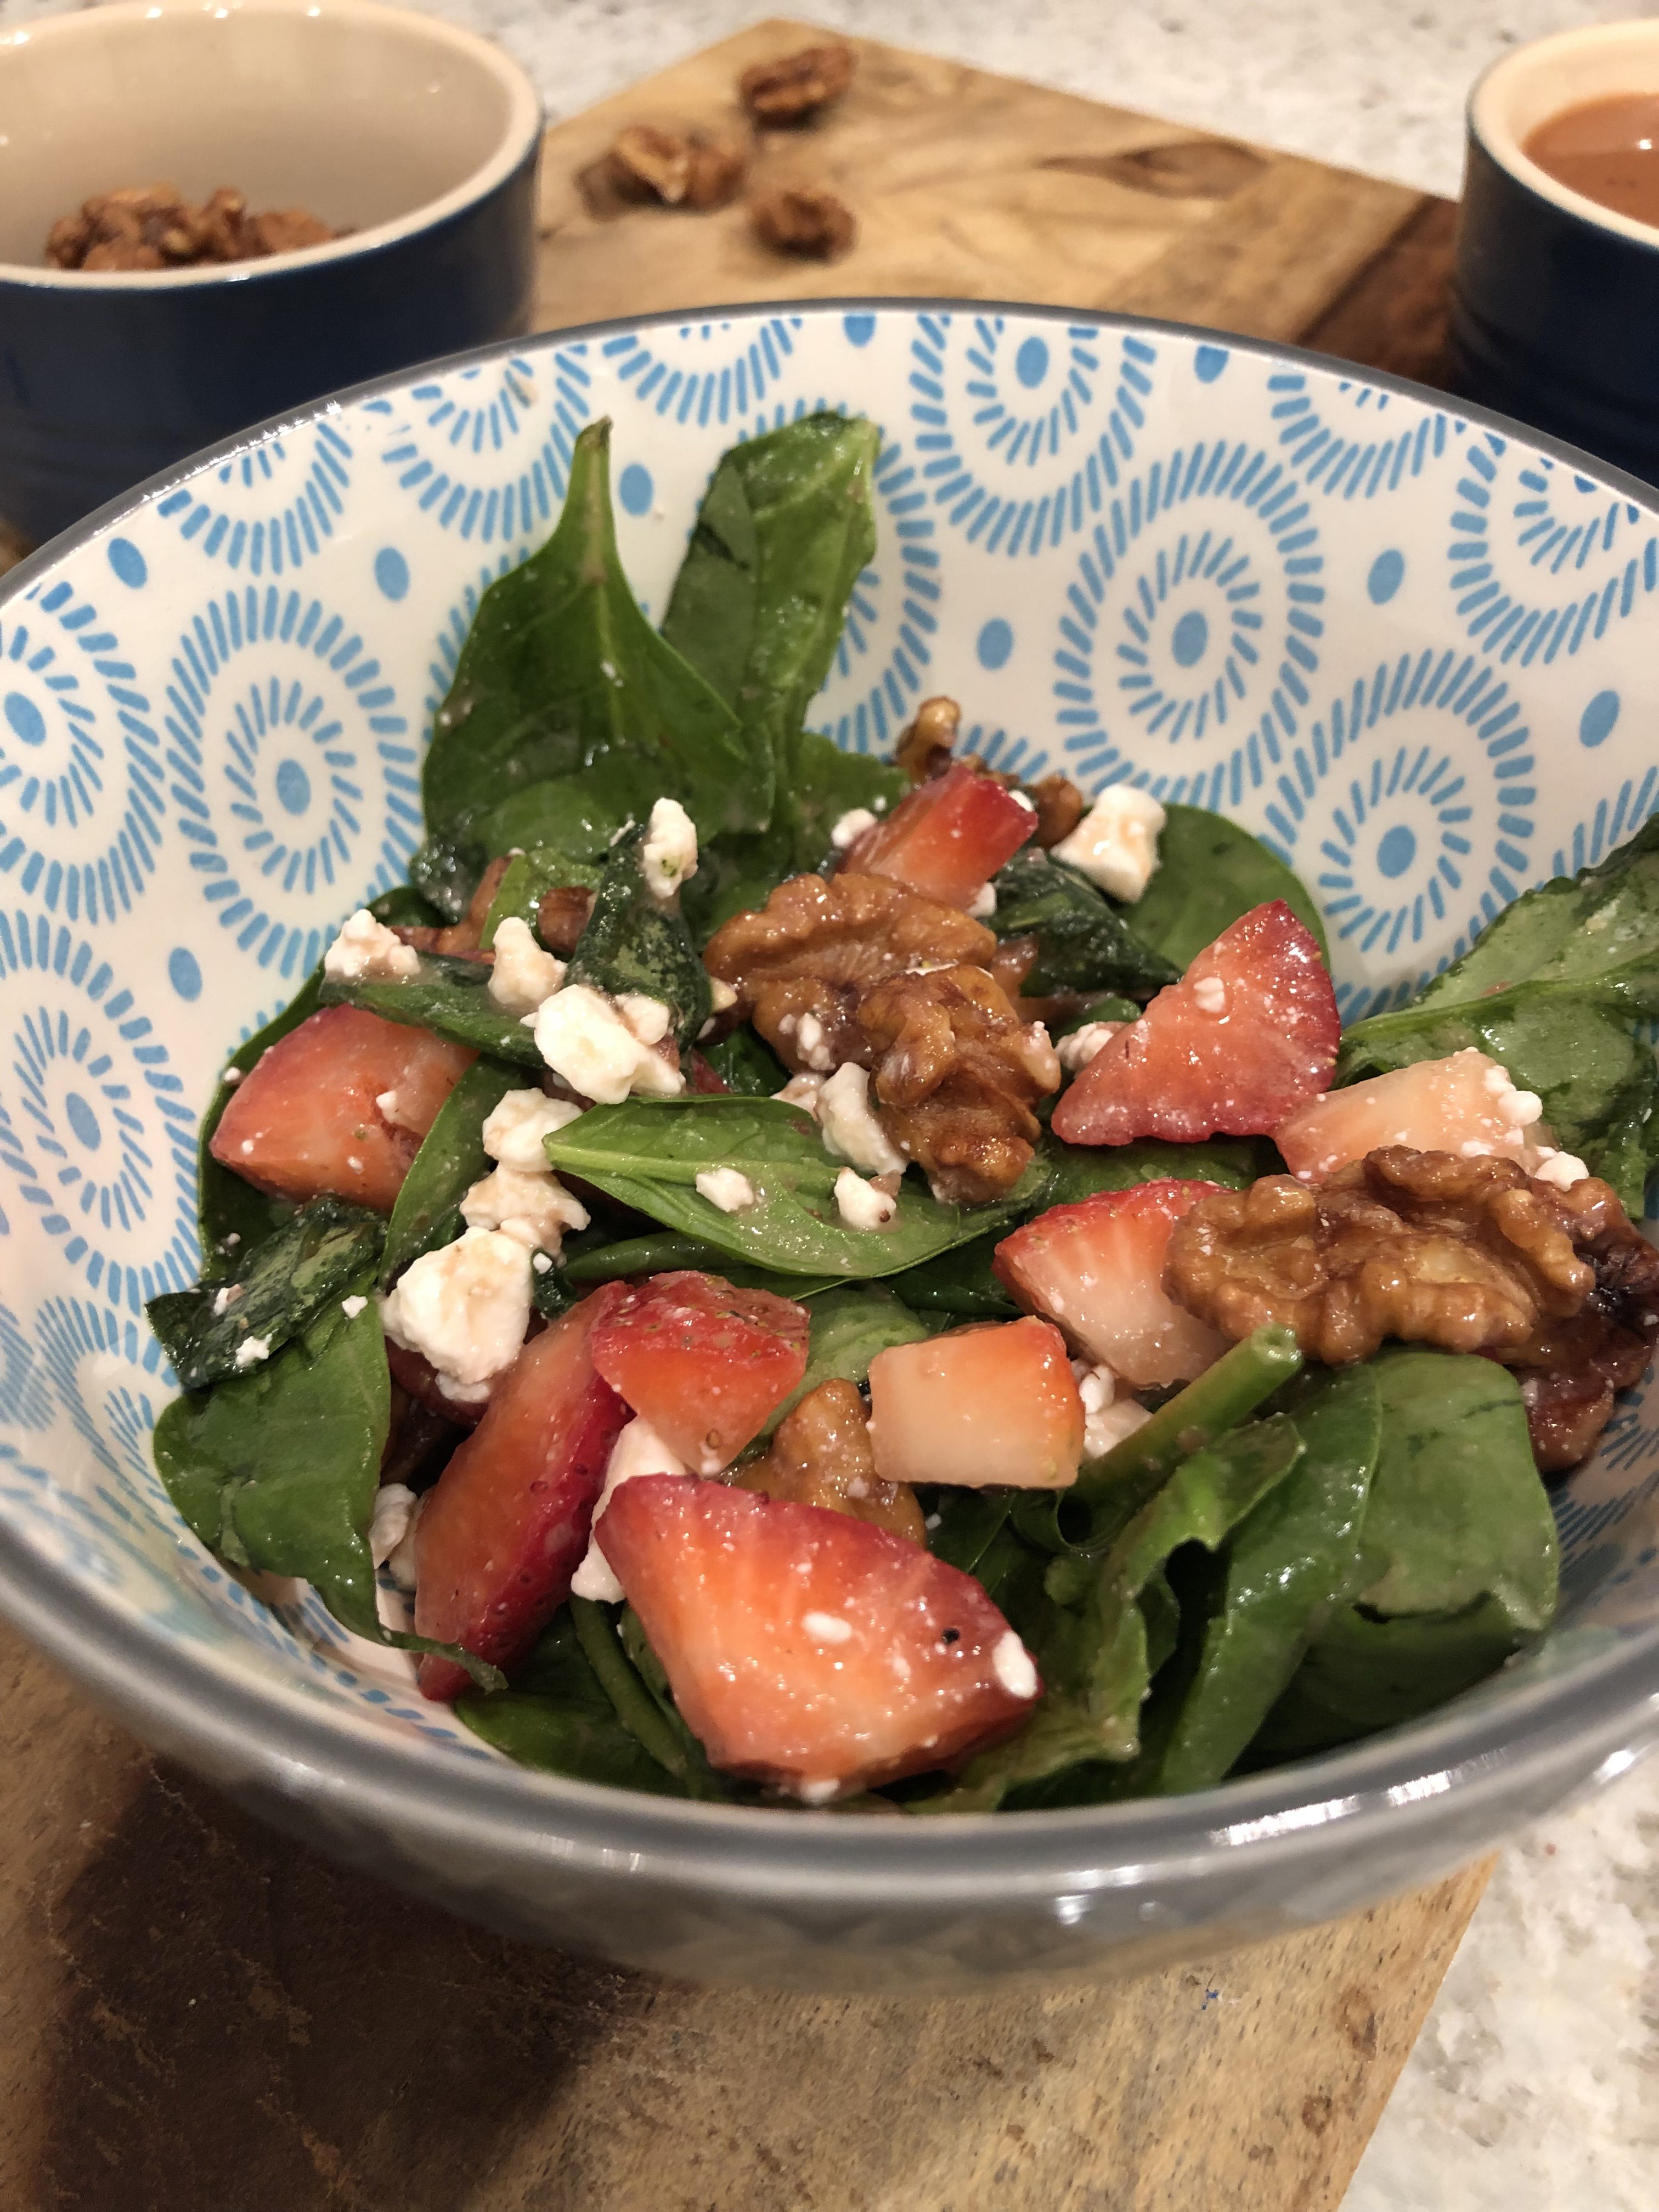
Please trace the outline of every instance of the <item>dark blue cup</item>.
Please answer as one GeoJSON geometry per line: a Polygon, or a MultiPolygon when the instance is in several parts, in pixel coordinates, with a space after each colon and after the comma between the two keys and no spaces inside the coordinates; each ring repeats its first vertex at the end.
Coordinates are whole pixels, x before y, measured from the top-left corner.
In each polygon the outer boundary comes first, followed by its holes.
{"type": "Polygon", "coordinates": [[[47,21],[0,37],[0,517],[22,538],[40,544],[130,486],[239,429],[337,389],[531,328],[536,276],[535,177],[542,118],[535,92],[517,66],[486,42],[431,19],[355,0],[242,0],[229,8],[149,0],[47,21]],[[222,184],[242,190],[252,208],[302,206],[350,234],[328,245],[266,260],[162,272],[87,273],[40,266],[50,223],[96,191],[161,179],[198,201],[222,184]]]}
{"type": "Polygon", "coordinates": [[[1659,21],[1602,26],[1544,39],[1504,57],[1480,79],[1468,102],[1466,181],[1457,235],[1449,332],[1453,387],[1471,398],[1566,440],[1649,482],[1659,483],[1659,230],[1604,207],[1562,185],[1522,153],[1523,143],[1541,123],[1580,103],[1622,94],[1659,91],[1659,21]]]}

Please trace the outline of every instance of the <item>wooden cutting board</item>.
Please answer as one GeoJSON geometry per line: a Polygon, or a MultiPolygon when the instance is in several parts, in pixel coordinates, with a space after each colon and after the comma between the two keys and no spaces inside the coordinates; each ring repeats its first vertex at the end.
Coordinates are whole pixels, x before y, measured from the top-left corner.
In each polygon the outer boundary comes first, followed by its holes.
{"type": "MultiPolygon", "coordinates": [[[[1334,1928],[1110,1988],[914,2003],[699,1991],[501,1942],[335,1868],[251,1821],[97,1718],[41,1662],[0,1636],[0,2206],[15,2212],[1334,2212],[1486,1883],[1486,1867],[1334,1928]]],[[[591,205],[577,180],[629,121],[681,121],[735,130],[738,70],[822,34],[778,21],[763,25],[549,132],[543,180],[542,325],[761,297],[943,294],[1135,310],[1304,343],[1429,379],[1438,363],[1452,210],[1401,188],[867,42],[853,92],[823,125],[757,143],[753,177],[836,190],[859,216],[856,249],[831,265],[785,262],[755,244],[741,206],[708,216],[591,205]]]]}

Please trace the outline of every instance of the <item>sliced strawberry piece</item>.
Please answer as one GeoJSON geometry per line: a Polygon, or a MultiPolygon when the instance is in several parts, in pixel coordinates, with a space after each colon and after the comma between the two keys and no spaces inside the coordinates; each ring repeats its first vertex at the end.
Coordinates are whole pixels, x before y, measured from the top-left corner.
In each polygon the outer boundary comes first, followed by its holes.
{"type": "Polygon", "coordinates": [[[787,1789],[814,1803],[851,1790],[949,1765],[1017,1727],[1042,1692],[1024,1648],[979,1583],[901,1537],[839,1513],[708,1482],[647,1475],[618,1488],[599,1521],[599,1540],[665,1671],[681,1713],[717,1767],[787,1789]]]}
{"type": "Polygon", "coordinates": [[[632,1409],[645,1418],[681,1461],[705,1474],[724,1468],[759,1433],[768,1418],[803,1379],[806,1361],[810,1317],[803,1305],[763,1291],[738,1289],[720,1277],[694,1271],[663,1273],[635,1285],[636,1300],[596,1328],[592,1344],[595,1366],[632,1409]]]}
{"type": "Polygon", "coordinates": [[[1274,1139],[1289,1168],[1304,1180],[1319,1182],[1378,1147],[1395,1146],[1468,1155],[1486,1154],[1515,1159],[1532,1170],[1544,1156],[1539,1146],[1551,1143],[1550,1133],[1538,1119],[1539,1102],[1532,1094],[1517,1091],[1502,1065],[1471,1047],[1445,1058],[1424,1061],[1334,1091],[1304,1106],[1274,1131],[1274,1139]]]}
{"type": "Polygon", "coordinates": [[[1144,1136],[1186,1142],[1216,1134],[1266,1134],[1309,1098],[1329,1088],[1341,1028],[1334,989],[1315,939],[1282,901],[1261,905],[1234,923],[1191,963],[1181,981],[1158,993],[1139,1020],[1121,1030],[1084,1067],[1056,1105],[1051,1127],[1067,1143],[1121,1145],[1144,1136]]]}
{"type": "Polygon", "coordinates": [[[897,1483],[1065,1488],[1075,1479],[1083,1453],[1085,1413],[1060,1332],[1044,1320],[975,1324],[915,1343],[888,1347],[876,1355],[869,1368],[870,1437],[877,1473],[884,1480],[897,1483]]]}
{"type": "Polygon", "coordinates": [[[1227,1340],[1175,1304],[1163,1290],[1165,1250],[1174,1224],[1202,1197],[1219,1188],[1206,1181],[1161,1179],[1050,1209],[1002,1241],[996,1249],[994,1271],[1018,1303],[1058,1323],[1073,1348],[1136,1388],[1161,1387],[1201,1374],[1227,1347],[1227,1340]]]}
{"type": "MultiPolygon", "coordinates": [[[[605,1285],[527,1342],[499,1382],[477,1426],[457,1449],[423,1507],[416,1539],[416,1628],[419,1634],[461,1646],[505,1669],[524,1658],[555,1610],[568,1597],[573,1575],[586,1548],[593,1506],[601,1492],[611,1449],[628,1419],[628,1409],[593,1366],[592,1332],[632,1296],[625,1285],[605,1285]]],[[[429,1654],[419,1662],[420,1690],[430,1699],[449,1701],[469,1684],[463,1668],[429,1654]]]]}
{"type": "Polygon", "coordinates": [[[988,777],[964,763],[957,763],[911,791],[889,817],[866,830],[848,850],[843,866],[847,872],[890,878],[945,904],[964,909],[1036,830],[1036,815],[988,777]]]}
{"type": "Polygon", "coordinates": [[[335,1005],[314,1013],[265,1051],[233,1092],[210,1143],[213,1158],[261,1189],[301,1202],[329,1194],[389,1213],[422,1138],[475,1054],[421,1029],[392,1022],[357,1007],[335,1005]],[[389,1098],[390,1114],[376,1102],[389,1098]]]}

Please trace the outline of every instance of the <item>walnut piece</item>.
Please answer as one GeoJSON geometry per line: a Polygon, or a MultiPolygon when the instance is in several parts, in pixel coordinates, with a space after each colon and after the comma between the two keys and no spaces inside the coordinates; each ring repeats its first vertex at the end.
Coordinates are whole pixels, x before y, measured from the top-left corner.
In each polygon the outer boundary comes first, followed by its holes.
{"type": "Polygon", "coordinates": [[[777,252],[821,260],[836,259],[848,251],[855,240],[857,226],[854,216],[838,198],[827,192],[785,187],[754,200],[750,210],[752,227],[762,243],[777,252]]]}
{"type": "Polygon", "coordinates": [[[1570,1218],[1575,1249],[1594,1270],[1595,1285],[1580,1313],[1568,1321],[1543,1322],[1528,1342],[1502,1359],[1519,1372],[1535,1458],[1545,1474],[1569,1469],[1588,1455],[1612,1413],[1614,1394],[1641,1380],[1659,1336],[1659,1253],[1631,1222],[1609,1186],[1589,1177],[1556,1194],[1570,1218]]]}
{"type": "Polygon", "coordinates": [[[653,199],[664,204],[704,211],[726,204],[740,188],[747,166],[744,152],[699,130],[678,131],[641,123],[626,127],[614,142],[606,158],[609,180],[623,197],[637,201],[653,199]]]}
{"type": "Polygon", "coordinates": [[[872,1088],[882,1127],[899,1150],[922,1166],[940,1202],[972,1205],[989,1202],[1011,1188],[1030,1164],[1041,1129],[1032,1105],[1060,1084],[1058,1055],[1041,1025],[1022,1024],[1002,989],[982,968],[959,964],[947,969],[896,975],[864,994],[858,1018],[873,1053],[872,1088]]]}
{"type": "Polygon", "coordinates": [[[934,696],[920,703],[913,720],[902,730],[894,754],[894,765],[902,770],[913,784],[921,784],[949,766],[961,722],[961,708],[957,702],[947,696],[934,696]]]}
{"type": "Polygon", "coordinates": [[[752,1012],[753,1025],[793,1073],[827,1074],[848,1060],[868,1066],[871,1055],[856,1014],[860,991],[854,986],[832,982],[817,976],[801,976],[766,982],[757,991],[752,1012]]]}
{"type": "Polygon", "coordinates": [[[1087,803],[1080,789],[1063,775],[1054,771],[1026,789],[1035,805],[1037,817],[1036,842],[1044,850],[1049,849],[1072,833],[1087,810],[1087,803]]]}
{"type": "Polygon", "coordinates": [[[78,212],[52,224],[45,248],[47,264],[92,272],[149,270],[259,258],[328,242],[339,234],[303,210],[289,209],[249,216],[243,194],[222,186],[200,208],[189,205],[171,185],[161,184],[141,187],[124,187],[88,198],[78,212]]]}
{"type": "Polygon", "coordinates": [[[544,947],[562,958],[570,957],[591,916],[595,895],[591,890],[579,887],[555,888],[544,894],[538,905],[536,931],[544,947]]]}
{"type": "Polygon", "coordinates": [[[907,1486],[884,1481],[876,1474],[862,1398],[851,1382],[832,1379],[808,1393],[779,1425],[769,1455],[738,1469],[734,1483],[777,1500],[814,1505],[879,1527],[925,1547],[926,1535],[922,1516],[913,1491],[907,1486]]]}
{"type": "Polygon", "coordinates": [[[850,85],[858,64],[855,50],[839,42],[812,46],[779,59],[758,64],[744,71],[738,81],[739,95],[755,122],[764,126],[785,126],[803,122],[842,95],[850,85]]]}
{"type": "Polygon", "coordinates": [[[720,927],[704,951],[709,974],[733,987],[744,1006],[753,1006],[765,982],[810,975],[836,984],[869,985],[926,962],[985,963],[995,949],[995,938],[984,925],[890,878],[844,873],[829,881],[813,873],[788,878],[771,893],[763,908],[739,913],[720,927]]]}

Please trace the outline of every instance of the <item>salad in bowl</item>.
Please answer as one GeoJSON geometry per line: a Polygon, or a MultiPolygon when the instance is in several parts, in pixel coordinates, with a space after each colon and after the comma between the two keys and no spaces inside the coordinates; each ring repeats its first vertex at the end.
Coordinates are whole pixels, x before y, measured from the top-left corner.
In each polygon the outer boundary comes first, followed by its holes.
{"type": "MultiPolygon", "coordinates": [[[[1211,805],[1154,795],[1144,774],[1023,773],[975,747],[973,668],[944,666],[885,750],[847,750],[805,726],[877,545],[878,429],[857,413],[813,410],[732,446],[710,477],[659,624],[644,614],[617,552],[605,421],[575,437],[562,513],[540,546],[478,598],[420,770],[424,833],[406,878],[350,915],[288,1006],[229,1054],[200,1133],[201,1280],[147,1305],[182,1391],[155,1423],[155,1467],[189,1528],[240,1577],[298,1577],[354,1636],[411,1655],[422,1697],[526,1766],[661,1796],[907,1818],[1092,1806],[1198,1790],[1422,1717],[1540,1643],[1556,1616],[1559,1567],[1550,1486],[1588,1458],[1659,1337],[1659,1257],[1638,1229],[1659,1135],[1649,1019],[1659,1007],[1659,830],[1500,902],[1430,979],[1341,1007],[1318,904],[1280,854],[1211,805]]],[[[1182,555],[1226,580],[1225,546],[1182,555]]]]}

